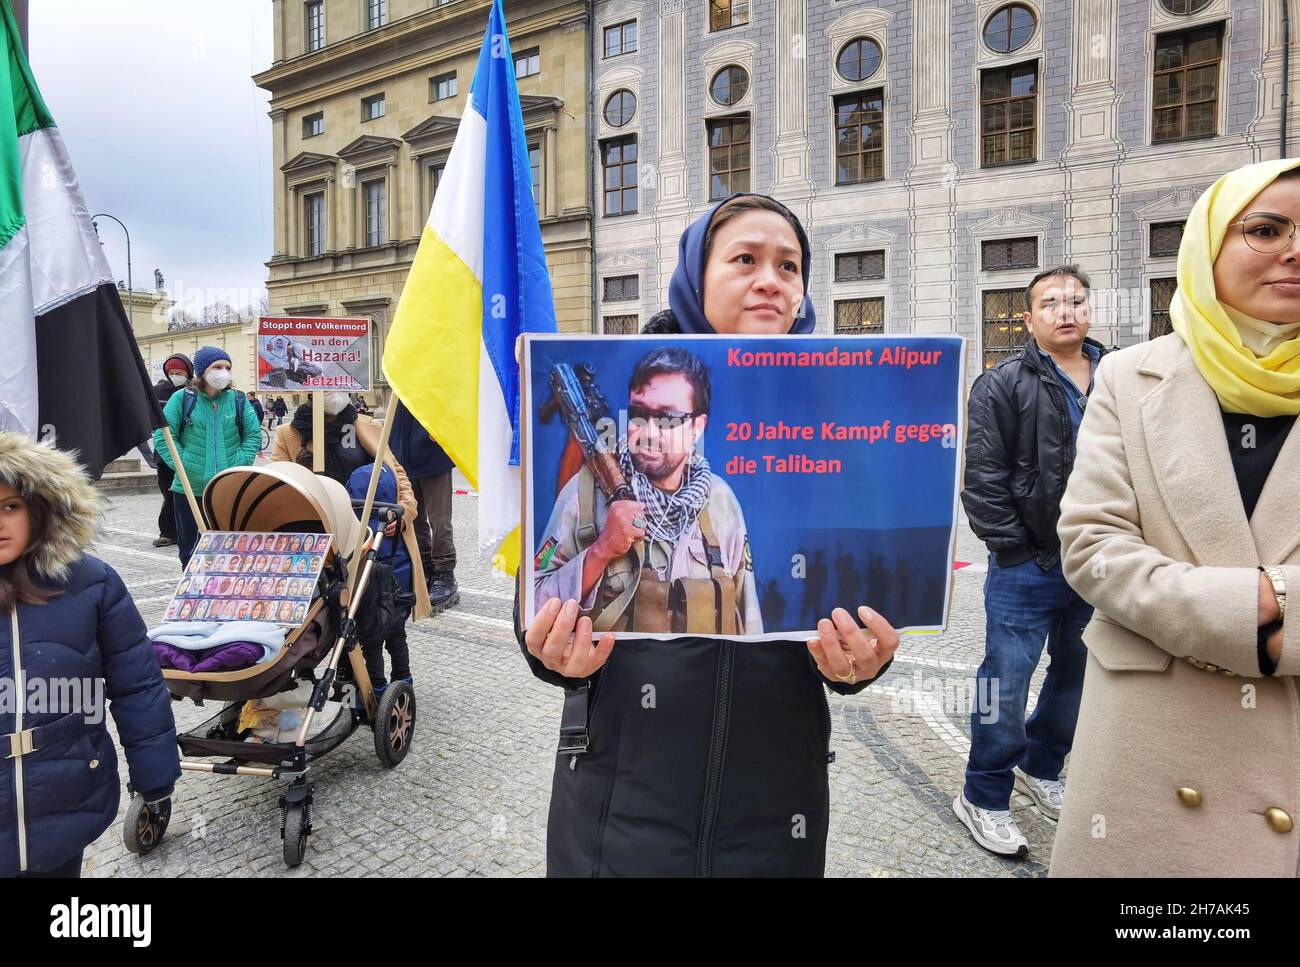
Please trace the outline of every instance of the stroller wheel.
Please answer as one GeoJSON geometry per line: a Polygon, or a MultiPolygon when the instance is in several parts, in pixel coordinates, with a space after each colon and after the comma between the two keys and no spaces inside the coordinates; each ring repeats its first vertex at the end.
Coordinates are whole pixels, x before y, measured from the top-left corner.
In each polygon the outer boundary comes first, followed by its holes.
{"type": "Polygon", "coordinates": [[[142,855],[150,853],[160,844],[170,820],[171,810],[171,798],[163,800],[153,807],[149,807],[139,794],[134,794],[127,808],[123,825],[123,843],[130,852],[142,855]]]}
{"type": "Polygon", "coordinates": [[[301,864],[305,855],[310,826],[306,816],[306,804],[298,803],[285,806],[282,821],[283,856],[286,866],[295,867],[301,864]]]}
{"type": "Polygon", "coordinates": [[[416,703],[413,687],[405,681],[398,681],[390,684],[380,696],[374,726],[375,749],[381,763],[388,768],[398,765],[409,751],[414,731],[416,715],[416,703]]]}

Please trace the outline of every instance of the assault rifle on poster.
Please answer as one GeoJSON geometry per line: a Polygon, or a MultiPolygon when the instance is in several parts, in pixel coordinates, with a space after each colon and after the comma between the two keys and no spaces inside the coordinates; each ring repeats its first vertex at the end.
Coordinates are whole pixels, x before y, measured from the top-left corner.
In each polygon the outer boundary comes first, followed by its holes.
{"type": "Polygon", "coordinates": [[[586,363],[572,364],[559,362],[552,370],[549,381],[554,395],[542,406],[539,415],[541,422],[547,423],[558,411],[581,451],[583,459],[601,490],[610,502],[636,499],[632,489],[621,469],[614,440],[612,449],[610,435],[602,432],[602,427],[611,425],[608,403],[596,384],[594,367],[586,363]]]}

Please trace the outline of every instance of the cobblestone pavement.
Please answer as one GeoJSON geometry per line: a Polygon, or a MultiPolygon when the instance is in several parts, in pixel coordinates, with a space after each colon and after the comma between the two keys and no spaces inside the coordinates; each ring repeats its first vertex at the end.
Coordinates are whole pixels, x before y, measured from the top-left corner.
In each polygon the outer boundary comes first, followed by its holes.
{"type": "MultiPolygon", "coordinates": [[[[177,785],[172,823],[161,846],[148,857],[133,856],[122,846],[120,822],[109,829],[86,853],[86,876],[544,875],[547,806],[560,706],[559,692],[530,675],[510,629],[512,582],[493,573],[475,555],[476,498],[460,493],[453,499],[462,603],[445,614],[408,626],[419,714],[413,751],[396,770],[381,769],[369,730],[361,729],[314,768],[313,831],[303,866],[289,871],[282,863],[278,803],[282,782],[187,773],[177,785]]],[[[942,636],[907,637],[889,674],[857,697],[830,697],[837,762],[831,766],[832,803],[827,873],[834,876],[1040,876],[1046,873],[1054,830],[1018,794],[1011,805],[1032,850],[1023,862],[994,857],[973,843],[950,809],[960,787],[969,743],[969,718],[939,693],[968,695],[983,654],[982,586],[986,554],[962,522],[956,560],[971,563],[955,572],[950,629],[942,636]]],[[[173,548],[152,549],[160,498],[152,495],[112,498],[103,539],[92,550],[122,574],[147,624],[158,623],[180,573],[173,548]]],[[[216,705],[173,704],[179,728],[191,728],[216,712],[216,705]]],[[[1035,679],[1035,695],[1047,659],[1035,679]]]]}

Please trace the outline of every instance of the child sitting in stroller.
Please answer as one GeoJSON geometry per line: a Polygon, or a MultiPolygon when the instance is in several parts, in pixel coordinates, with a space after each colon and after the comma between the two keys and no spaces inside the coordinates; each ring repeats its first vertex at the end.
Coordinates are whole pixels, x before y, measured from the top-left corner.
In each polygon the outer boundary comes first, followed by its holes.
{"type": "MultiPolygon", "coordinates": [[[[362,604],[357,611],[358,636],[369,677],[376,694],[381,693],[387,686],[383,653],[387,649],[391,665],[392,680],[413,683],[405,626],[416,600],[413,590],[413,569],[410,555],[400,534],[384,537],[375,560],[362,604]]],[[[374,464],[367,464],[356,469],[349,477],[347,488],[353,501],[364,501],[374,464]]],[[[395,474],[385,465],[378,482],[374,499],[377,504],[397,502],[397,484],[395,474]]],[[[376,532],[386,525],[376,511],[367,525],[376,532]]]]}

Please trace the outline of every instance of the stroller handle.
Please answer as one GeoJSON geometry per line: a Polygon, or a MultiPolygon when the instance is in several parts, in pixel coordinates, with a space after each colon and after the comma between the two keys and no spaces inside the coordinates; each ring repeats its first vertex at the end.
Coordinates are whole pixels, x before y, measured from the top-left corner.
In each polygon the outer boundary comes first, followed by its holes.
{"type": "MultiPolygon", "coordinates": [[[[387,523],[399,520],[404,516],[405,508],[399,504],[380,501],[372,501],[372,513],[378,513],[382,512],[383,518],[387,523]]],[[[359,512],[364,510],[365,501],[361,500],[351,500],[353,510],[359,512]]]]}

